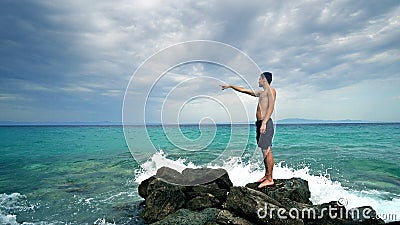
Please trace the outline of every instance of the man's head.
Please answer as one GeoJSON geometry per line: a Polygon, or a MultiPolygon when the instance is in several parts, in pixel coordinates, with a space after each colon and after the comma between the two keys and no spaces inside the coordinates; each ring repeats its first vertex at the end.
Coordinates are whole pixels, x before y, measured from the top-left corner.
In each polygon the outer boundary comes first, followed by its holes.
{"type": "Polygon", "coordinates": [[[272,80],[272,73],[270,72],[264,72],[260,75],[259,82],[259,87],[263,87],[266,81],[267,82],[269,83],[267,84],[271,84],[272,80]]]}

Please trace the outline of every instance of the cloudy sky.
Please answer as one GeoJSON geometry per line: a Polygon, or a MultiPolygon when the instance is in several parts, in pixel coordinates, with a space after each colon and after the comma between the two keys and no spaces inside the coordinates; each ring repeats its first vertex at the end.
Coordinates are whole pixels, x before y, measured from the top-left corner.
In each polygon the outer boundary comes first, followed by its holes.
{"type": "MultiPolygon", "coordinates": [[[[379,121],[400,121],[400,2],[396,0],[366,1],[264,1],[168,1],[139,0],[107,1],[92,0],[80,1],[25,1],[1,0],[0,5],[0,121],[61,122],[82,121],[86,122],[107,121],[121,122],[125,91],[136,70],[150,57],[159,51],[177,43],[194,40],[211,40],[224,43],[243,51],[263,70],[272,71],[274,75],[272,84],[277,90],[277,98],[275,119],[296,118],[338,120],[345,119],[379,121]]],[[[156,82],[142,75],[140,82],[154,83],[152,90],[133,89],[137,95],[149,95],[145,106],[135,106],[135,97],[125,104],[145,111],[146,122],[175,121],[179,116],[179,122],[197,122],[205,118],[217,122],[237,122],[254,121],[256,98],[238,95],[231,90],[221,91],[218,85],[223,82],[243,86],[247,85],[237,74],[220,65],[203,62],[195,62],[177,66],[167,71],[161,71],[162,75],[156,82]],[[246,109],[247,117],[230,117],[230,111],[238,111],[246,109]]],[[[254,80],[246,81],[257,86],[258,74],[254,74],[254,80]]],[[[132,115],[131,122],[137,122],[132,115]]]]}

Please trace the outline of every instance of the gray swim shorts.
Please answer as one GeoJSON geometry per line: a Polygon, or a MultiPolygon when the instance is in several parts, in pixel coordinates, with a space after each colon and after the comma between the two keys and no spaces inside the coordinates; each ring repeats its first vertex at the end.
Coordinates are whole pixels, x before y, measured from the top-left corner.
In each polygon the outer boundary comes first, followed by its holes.
{"type": "Polygon", "coordinates": [[[271,118],[267,121],[266,128],[266,133],[260,133],[260,129],[262,124],[262,120],[258,120],[256,123],[257,131],[257,137],[256,135],[258,146],[262,149],[268,149],[268,147],[272,146],[272,141],[274,133],[274,127],[272,119],[271,118]]]}

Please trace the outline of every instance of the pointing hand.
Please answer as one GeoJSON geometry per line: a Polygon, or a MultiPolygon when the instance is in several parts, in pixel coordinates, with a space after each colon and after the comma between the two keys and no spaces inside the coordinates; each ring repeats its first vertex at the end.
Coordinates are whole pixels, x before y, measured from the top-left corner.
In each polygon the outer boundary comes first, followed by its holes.
{"type": "Polygon", "coordinates": [[[230,88],[230,85],[219,85],[221,86],[221,90],[224,90],[230,88]]]}

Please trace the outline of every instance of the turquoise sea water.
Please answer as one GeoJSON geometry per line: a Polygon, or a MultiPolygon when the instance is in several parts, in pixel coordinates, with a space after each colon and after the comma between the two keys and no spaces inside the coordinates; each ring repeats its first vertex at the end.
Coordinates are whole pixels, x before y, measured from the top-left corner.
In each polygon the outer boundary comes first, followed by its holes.
{"type": "MultiPolygon", "coordinates": [[[[138,204],[142,199],[137,194],[138,183],[155,172],[160,165],[176,164],[180,166],[202,166],[210,163],[226,167],[234,184],[241,185],[253,181],[263,175],[261,155],[255,144],[255,127],[246,125],[227,125],[207,126],[187,125],[175,127],[148,126],[147,131],[157,151],[145,164],[138,164],[133,158],[125,141],[124,132],[122,126],[32,126],[0,127],[0,224],[137,224],[141,222],[136,216],[138,204]],[[221,159],[217,157],[227,153],[229,157],[221,159]]],[[[346,198],[350,207],[371,205],[388,220],[400,220],[400,170],[398,162],[400,158],[400,124],[315,124],[313,125],[277,125],[273,145],[273,153],[276,165],[274,171],[274,178],[300,177],[309,181],[313,203],[319,203],[346,198]]],[[[129,127],[125,129],[133,135],[138,127],[129,127]]]]}

